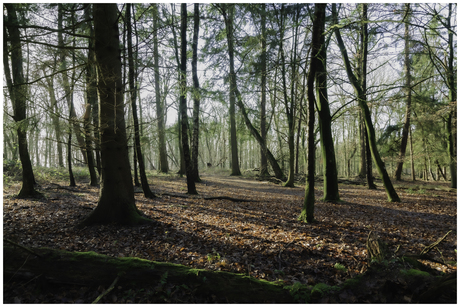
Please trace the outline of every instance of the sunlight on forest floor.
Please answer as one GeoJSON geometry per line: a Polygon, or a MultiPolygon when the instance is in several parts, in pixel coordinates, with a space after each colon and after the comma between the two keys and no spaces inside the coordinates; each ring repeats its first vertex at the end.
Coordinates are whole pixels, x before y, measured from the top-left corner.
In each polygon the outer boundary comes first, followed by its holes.
{"type": "Polygon", "coordinates": [[[175,175],[150,177],[151,188],[159,197],[153,200],[145,199],[142,193],[135,193],[138,208],[157,223],[132,228],[114,225],[93,226],[78,230],[73,227],[97,205],[98,189],[81,182],[74,188],[67,187],[67,182],[48,183],[40,181],[40,189],[47,198],[39,200],[24,200],[10,197],[19,191],[20,183],[12,183],[4,188],[4,237],[25,246],[40,246],[73,251],[93,251],[115,257],[130,256],[182,264],[192,267],[248,273],[254,277],[270,280],[279,280],[288,285],[298,281],[305,284],[323,282],[334,286],[366,270],[367,254],[365,243],[370,230],[376,232],[394,250],[400,244],[402,252],[419,253],[425,246],[434,242],[450,230],[451,234],[439,247],[441,254],[433,251],[431,257],[443,260],[451,266],[435,265],[437,270],[449,272],[456,268],[457,228],[457,194],[442,183],[400,182],[398,190],[402,203],[388,203],[384,189],[380,185],[377,190],[368,190],[365,186],[353,184],[340,184],[341,203],[322,203],[322,183],[317,183],[315,217],[318,222],[313,224],[300,223],[297,219],[302,207],[304,191],[302,183],[293,188],[287,188],[268,182],[261,182],[248,178],[201,174],[202,183],[197,184],[198,196],[185,198],[166,195],[171,193],[186,196],[186,180],[175,175]],[[247,200],[243,202],[220,199],[207,200],[203,197],[224,196],[247,200]],[[346,269],[337,270],[338,264],[346,269]]]}

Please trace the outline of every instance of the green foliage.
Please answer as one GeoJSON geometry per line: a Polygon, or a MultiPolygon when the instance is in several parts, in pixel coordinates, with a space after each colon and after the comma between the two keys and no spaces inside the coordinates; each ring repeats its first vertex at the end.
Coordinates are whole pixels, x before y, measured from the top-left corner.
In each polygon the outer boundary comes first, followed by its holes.
{"type": "Polygon", "coordinates": [[[310,290],[308,289],[312,288],[308,286],[299,282],[295,282],[294,284],[289,286],[285,286],[284,289],[288,290],[291,295],[294,299],[295,301],[300,302],[308,303],[309,300],[311,295],[310,290]]]}
{"type": "Polygon", "coordinates": [[[400,271],[404,276],[413,277],[411,278],[420,277],[430,277],[430,275],[428,272],[422,271],[415,269],[411,269],[407,270],[401,269],[400,271]]]}
{"type": "Polygon", "coordinates": [[[345,266],[339,263],[335,263],[334,268],[341,272],[346,273],[348,270],[345,266]]]}

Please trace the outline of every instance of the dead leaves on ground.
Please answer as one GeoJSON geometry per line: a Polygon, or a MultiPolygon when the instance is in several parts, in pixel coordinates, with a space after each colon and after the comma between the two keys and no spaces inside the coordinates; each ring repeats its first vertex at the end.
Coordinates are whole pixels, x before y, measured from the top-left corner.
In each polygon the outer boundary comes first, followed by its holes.
{"type": "MultiPolygon", "coordinates": [[[[456,261],[456,194],[448,191],[429,191],[422,194],[400,192],[402,203],[388,203],[382,186],[377,190],[368,190],[362,186],[342,185],[340,191],[342,201],[337,203],[320,202],[322,191],[317,187],[315,216],[319,223],[305,224],[297,221],[303,202],[304,187],[286,188],[272,184],[239,178],[214,177],[210,176],[197,186],[200,197],[181,198],[169,196],[161,193],[186,193],[185,179],[162,177],[154,178],[152,188],[160,197],[153,200],[144,199],[140,193],[136,193],[137,206],[147,216],[159,223],[131,228],[111,225],[92,226],[77,231],[74,227],[77,222],[84,218],[97,203],[98,189],[81,184],[73,191],[58,189],[55,184],[42,187],[48,199],[34,201],[15,199],[4,195],[4,237],[26,246],[42,246],[73,251],[93,251],[115,257],[131,256],[183,264],[192,267],[249,274],[255,277],[291,284],[297,281],[306,284],[318,283],[337,284],[365,270],[367,257],[365,243],[369,231],[373,230],[394,249],[400,244],[407,252],[417,253],[452,229],[455,230],[440,247],[442,255],[433,251],[432,256],[445,261],[456,261]],[[250,200],[255,202],[235,202],[228,200],[206,200],[202,197],[224,196],[250,200]]],[[[437,265],[439,270],[448,271],[452,268],[437,265]]],[[[13,194],[14,187],[5,193],[13,194]]]]}

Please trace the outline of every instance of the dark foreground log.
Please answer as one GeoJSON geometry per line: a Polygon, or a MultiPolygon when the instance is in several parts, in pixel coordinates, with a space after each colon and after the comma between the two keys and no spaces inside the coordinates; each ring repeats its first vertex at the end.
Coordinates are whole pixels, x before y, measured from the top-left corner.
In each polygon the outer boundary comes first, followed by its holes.
{"type": "MultiPolygon", "coordinates": [[[[81,293],[83,287],[89,297],[71,297],[72,290],[60,290],[69,295],[68,302],[91,303],[103,293],[106,297],[100,298],[100,302],[111,302],[114,296],[132,295],[136,293],[143,294],[143,303],[163,303],[167,302],[208,303],[212,302],[225,303],[285,303],[294,302],[289,292],[280,285],[250,277],[243,274],[236,274],[228,272],[194,269],[181,265],[143,260],[138,258],[115,258],[98,254],[93,252],[69,252],[44,248],[33,248],[34,253],[39,254],[40,257],[16,246],[5,245],[4,250],[4,284],[12,285],[16,281],[14,288],[22,287],[28,283],[36,283],[36,291],[43,292],[43,300],[50,296],[46,292],[52,291],[58,287],[77,287],[81,293]],[[109,292],[104,293],[112,284],[114,289],[109,292]]],[[[8,295],[4,286],[5,304],[8,295]]],[[[38,301],[44,303],[49,301],[38,301]]]]}

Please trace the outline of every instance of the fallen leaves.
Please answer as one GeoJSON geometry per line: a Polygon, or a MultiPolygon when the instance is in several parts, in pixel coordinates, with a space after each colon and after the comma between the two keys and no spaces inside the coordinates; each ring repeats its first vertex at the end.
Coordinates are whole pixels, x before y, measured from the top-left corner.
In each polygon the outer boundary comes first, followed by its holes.
{"type": "MultiPolygon", "coordinates": [[[[196,186],[201,197],[180,198],[168,195],[151,200],[145,199],[137,192],[135,196],[138,208],[157,223],[131,228],[114,225],[91,226],[78,231],[73,227],[89,213],[88,209],[97,206],[98,189],[81,185],[73,192],[56,189],[55,185],[43,186],[48,199],[38,201],[14,199],[4,196],[4,237],[26,246],[42,246],[73,251],[93,251],[115,257],[132,256],[152,260],[178,263],[194,267],[243,273],[267,280],[281,280],[289,285],[298,282],[306,284],[320,283],[337,284],[365,270],[367,254],[365,244],[370,229],[395,248],[401,244],[409,252],[417,253],[451,229],[455,230],[440,247],[445,261],[456,261],[456,193],[444,191],[435,191],[434,195],[427,193],[423,195],[399,192],[403,201],[399,203],[388,203],[383,188],[371,191],[362,186],[341,185],[341,203],[327,203],[320,201],[322,192],[318,189],[315,215],[319,223],[305,224],[296,220],[303,203],[304,187],[289,188],[243,179],[203,176],[204,182],[196,186]],[[242,199],[246,202],[236,202],[229,199],[203,199],[220,196],[242,199]],[[336,270],[337,262],[344,270],[336,270]]],[[[164,193],[184,193],[186,184],[184,179],[163,177],[154,178],[152,188],[160,196],[164,193]]],[[[439,270],[450,271],[448,267],[438,265],[439,270]]]]}

